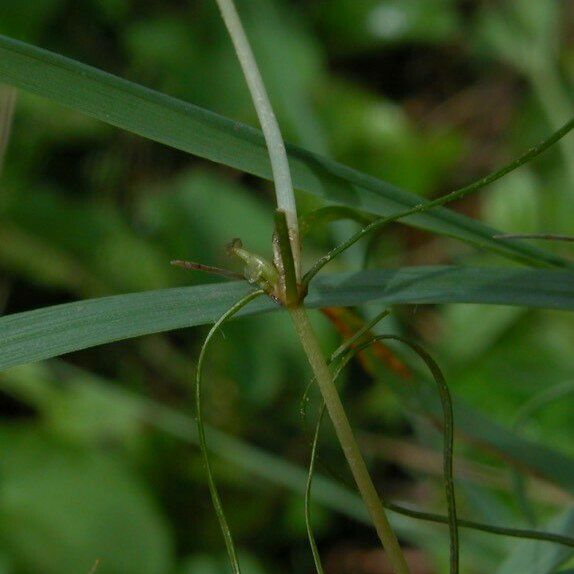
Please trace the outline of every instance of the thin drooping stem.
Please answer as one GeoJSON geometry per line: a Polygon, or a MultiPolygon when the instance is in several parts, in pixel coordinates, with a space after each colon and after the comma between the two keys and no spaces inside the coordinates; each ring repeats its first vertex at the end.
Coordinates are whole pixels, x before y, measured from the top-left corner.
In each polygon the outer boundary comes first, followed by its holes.
{"type": "MultiPolygon", "coordinates": [[[[374,336],[355,347],[357,335],[362,336],[384,316],[384,312],[375,317],[370,323],[358,331],[355,337],[345,342],[333,356],[341,359],[334,374],[333,380],[337,379],[339,375],[354,356],[377,342],[390,339],[398,341],[410,347],[425,363],[431,372],[437,384],[443,410],[444,431],[443,450],[443,476],[448,512],[448,519],[450,538],[450,574],[458,574],[459,568],[459,550],[458,527],[454,482],[453,458],[454,450],[454,419],[452,401],[446,381],[438,365],[420,345],[402,337],[394,335],[382,335],[374,336]]],[[[314,443],[312,452],[311,463],[314,464],[314,457],[318,446],[314,443]]],[[[321,425],[321,417],[318,418],[317,427],[321,425]]],[[[317,428],[315,441],[319,440],[317,428]]]]}
{"type": "Polygon", "coordinates": [[[197,426],[199,442],[202,455],[206,469],[210,493],[224,539],[229,558],[234,574],[240,574],[240,569],[236,551],[231,532],[224,513],[221,501],[210,464],[203,420],[202,412],[201,389],[201,381],[204,361],[206,352],[210,342],[216,332],[224,323],[255,298],[266,293],[262,290],[258,290],[248,294],[229,309],[217,320],[209,332],[204,342],[199,356],[196,374],[196,406],[197,426]]]}
{"type": "Polygon", "coordinates": [[[450,541],[450,574],[458,574],[459,568],[459,548],[458,525],[455,494],[453,461],[454,451],[454,416],[451,396],[444,376],[439,366],[429,354],[418,344],[403,337],[395,335],[380,335],[372,338],[352,351],[356,353],[378,341],[389,340],[395,340],[407,345],[422,359],[430,371],[437,385],[443,412],[443,478],[447,504],[450,541]]]}
{"type": "Polygon", "coordinates": [[[385,309],[367,322],[349,338],[342,343],[331,355],[330,362],[334,361],[341,357],[363,337],[370,332],[373,327],[390,314],[390,310],[385,309]]]}
{"type": "MultiPolygon", "coordinates": [[[[461,518],[456,518],[459,527],[512,538],[535,540],[549,542],[574,549],[574,538],[565,535],[532,529],[514,528],[489,524],[461,518]]],[[[313,440],[307,480],[305,501],[307,530],[318,572],[322,574],[320,558],[312,530],[310,519],[311,488],[314,469],[318,456],[318,441],[324,409],[324,402],[318,417],[313,440]]],[[[392,512],[419,520],[448,525],[450,521],[449,516],[421,511],[398,504],[383,501],[384,507],[392,512]]]]}
{"type": "Polygon", "coordinates": [[[523,155],[509,163],[501,169],[482,178],[473,183],[451,192],[430,202],[423,202],[396,214],[378,219],[368,225],[344,242],[319,259],[305,275],[302,284],[307,285],[314,276],[328,263],[337,256],[349,248],[366,235],[374,231],[379,230],[388,224],[408,216],[423,213],[435,207],[444,205],[455,200],[460,199],[489,185],[538,156],[569,133],[574,127],[574,117],[548,138],[530,149],[523,155]]]}
{"type": "Polygon", "coordinates": [[[336,433],[360,493],[365,503],[369,514],[385,550],[393,571],[397,574],[407,574],[409,570],[396,536],[389,522],[379,496],[374,486],[346,415],[337,390],[334,384],[332,375],[322,353],[306,312],[301,306],[289,309],[291,317],[304,349],[316,380],[320,389],[336,433]]]}
{"type": "Polygon", "coordinates": [[[311,502],[311,491],[318,444],[319,435],[321,427],[321,423],[325,412],[325,403],[323,402],[320,409],[314,435],[310,459],[304,499],[305,503],[305,518],[308,537],[314,561],[317,574],[324,574],[320,554],[315,539],[312,527],[310,506],[311,502]]]}
{"type": "MultiPolygon", "coordinates": [[[[572,548],[574,548],[574,538],[560,534],[545,532],[532,529],[513,528],[478,522],[466,519],[458,518],[457,520],[459,527],[475,530],[498,535],[522,539],[529,539],[549,542],[572,548]]],[[[393,512],[416,519],[443,524],[449,524],[449,517],[438,514],[425,512],[392,503],[384,503],[385,508],[393,512]]]]}
{"type": "Polygon", "coordinates": [[[242,68],[263,132],[269,153],[274,183],[276,188],[277,208],[286,213],[297,279],[300,280],[300,248],[297,215],[294,191],[285,146],[276,117],[274,113],[251,47],[234,4],[233,0],[216,0],[228,30],[242,68]]]}
{"type": "Polygon", "coordinates": [[[508,233],[504,234],[498,234],[492,237],[498,239],[524,239],[547,240],[553,241],[574,242],[574,236],[545,233],[508,233]]]}
{"type": "MultiPolygon", "coordinates": [[[[325,402],[323,401],[321,406],[316,425],[309,465],[305,493],[305,515],[306,527],[309,541],[316,568],[317,574],[323,574],[322,562],[314,536],[311,519],[311,492],[318,447],[319,437],[322,422],[325,411],[325,402]]],[[[343,358],[333,375],[333,384],[337,380],[341,372],[348,363],[348,356],[343,357],[350,348],[367,333],[378,323],[390,313],[390,310],[385,310],[378,314],[361,328],[351,337],[342,343],[331,355],[328,362],[329,365],[341,357],[343,358]]]]}

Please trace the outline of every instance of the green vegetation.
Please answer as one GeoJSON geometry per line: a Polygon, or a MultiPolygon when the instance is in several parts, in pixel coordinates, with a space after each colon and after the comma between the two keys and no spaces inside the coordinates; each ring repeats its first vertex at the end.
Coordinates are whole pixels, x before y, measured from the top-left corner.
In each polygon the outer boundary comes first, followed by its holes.
{"type": "Polygon", "coordinates": [[[247,36],[243,36],[230,1],[218,0],[249,83],[250,97],[215,3],[132,4],[125,0],[71,4],[63,0],[41,0],[37,6],[0,6],[0,150],[3,168],[0,201],[0,377],[3,415],[0,430],[0,572],[206,574],[229,571],[225,545],[235,572],[367,572],[367,560],[382,572],[483,572],[541,574],[569,570],[574,560],[574,462],[572,409],[574,275],[571,252],[574,163],[570,92],[574,47],[566,31],[574,14],[568,5],[529,0],[437,2],[379,0],[314,3],[262,0],[237,2],[247,36]],[[306,354],[333,423],[321,436],[307,425],[324,409],[305,360],[306,354]],[[168,263],[196,268],[195,260],[233,281],[181,271],[168,263]],[[324,356],[332,348],[338,391],[324,356]],[[226,253],[242,260],[247,281],[237,281],[238,265],[226,253]],[[202,331],[187,327],[214,324],[202,348],[202,331]],[[284,147],[265,90],[286,140],[295,144],[284,147]],[[248,40],[263,74],[258,78],[248,40]],[[373,524],[387,553],[379,550],[373,524]]]}

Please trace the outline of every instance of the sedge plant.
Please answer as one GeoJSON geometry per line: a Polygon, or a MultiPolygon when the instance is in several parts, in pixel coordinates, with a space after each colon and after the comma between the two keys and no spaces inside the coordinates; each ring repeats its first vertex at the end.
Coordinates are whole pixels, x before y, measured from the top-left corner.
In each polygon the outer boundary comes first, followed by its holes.
{"type": "MultiPolygon", "coordinates": [[[[361,239],[391,223],[409,217],[422,215],[434,208],[476,192],[533,159],[568,134],[574,126],[573,118],[547,139],[501,169],[469,185],[431,201],[418,201],[384,217],[365,217],[346,206],[331,206],[304,219],[300,230],[293,186],[291,172],[285,145],[248,40],[232,0],[217,0],[246,78],[267,146],[276,193],[275,232],[272,242],[273,261],[269,261],[257,253],[252,253],[237,238],[228,245],[229,254],[243,263],[245,271],[241,274],[201,264],[177,260],[172,263],[188,268],[206,271],[232,279],[243,278],[256,287],[220,316],[211,329],[201,350],[196,378],[197,419],[200,446],[206,460],[209,486],[234,573],[241,571],[237,554],[209,463],[201,402],[201,383],[206,352],[215,334],[222,325],[257,299],[267,297],[275,308],[280,307],[288,313],[306,356],[359,491],[395,574],[406,574],[409,569],[400,545],[387,517],[385,508],[420,519],[448,525],[450,532],[450,574],[458,572],[458,527],[471,528],[496,534],[547,541],[574,548],[574,540],[567,536],[530,530],[505,528],[462,519],[457,517],[452,465],[454,434],[452,408],[447,386],[438,366],[418,344],[399,339],[421,357],[433,375],[438,387],[442,406],[444,438],[443,467],[448,516],[424,513],[388,503],[375,488],[358,445],[335,384],[336,377],[355,354],[385,339],[369,333],[375,322],[368,323],[338,349],[328,361],[323,354],[309,320],[306,298],[318,273],[332,260],[361,239]],[[318,260],[306,271],[302,270],[301,241],[307,226],[338,218],[349,218],[361,222],[363,229],[318,260]]],[[[44,89],[49,96],[56,93],[62,102],[117,125],[188,151],[193,151],[181,135],[178,120],[187,115],[205,123],[214,134],[223,123],[209,116],[206,121],[197,111],[94,70],[79,70],[69,61],[3,37],[0,41],[0,75],[9,82],[32,91],[44,89]],[[106,108],[95,85],[103,86],[123,102],[127,111],[122,117],[119,106],[106,108]],[[162,110],[162,125],[177,126],[168,137],[152,123],[158,109],[162,110]],[[79,91],[69,88],[68,81],[72,77],[86,82],[79,91]],[[136,101],[141,107],[134,112],[128,103],[136,101]],[[42,85],[46,78],[51,78],[52,84],[42,85]]],[[[473,243],[537,264],[568,267],[568,262],[554,257],[536,257],[536,251],[521,247],[523,237],[494,234],[487,237],[476,232],[473,243]]],[[[28,317],[2,319],[2,326],[7,334],[3,366],[12,364],[19,359],[14,349],[20,339],[29,336],[28,317]]],[[[312,551],[318,572],[322,571],[321,561],[313,538],[309,513],[309,503],[319,430],[317,426],[312,452],[306,499],[307,520],[312,551]]],[[[376,187],[368,178],[344,168],[330,166],[332,173],[367,190],[376,187]]],[[[327,163],[304,153],[298,152],[297,161],[325,167],[327,163]]],[[[209,142],[197,153],[217,159],[223,146],[209,148],[209,142]]],[[[43,358],[65,352],[61,344],[55,352],[49,349],[33,356],[43,358]]],[[[97,338],[82,343],[84,347],[105,342],[97,338]]],[[[74,329],[78,314],[70,313],[70,322],[74,329]]],[[[105,334],[106,340],[116,340],[120,336],[105,334]]],[[[71,351],[82,347],[74,341],[71,351]]],[[[138,331],[124,336],[134,336],[144,332],[138,331]]],[[[127,323],[116,321],[115,326],[127,323]]]]}
{"type": "MultiPolygon", "coordinates": [[[[403,342],[423,359],[436,381],[443,409],[444,425],[443,473],[448,511],[447,521],[450,532],[450,573],[457,574],[459,569],[458,525],[463,523],[457,519],[453,471],[454,423],[451,398],[444,377],[435,361],[417,344],[396,336],[379,336],[361,344],[357,343],[383,315],[368,324],[334,353],[329,361],[325,359],[310,321],[304,302],[310,281],[328,263],[366,235],[404,217],[418,214],[476,192],[531,160],[558,141],[574,127],[574,119],[568,122],[549,138],[500,170],[476,182],[430,202],[422,203],[397,214],[367,222],[359,232],[321,258],[303,275],[301,268],[301,243],[295,198],[285,145],[263,81],[233,0],[216,0],[240,62],[267,145],[276,193],[275,231],[272,242],[273,263],[245,249],[240,239],[233,239],[228,248],[229,254],[244,263],[243,277],[259,288],[246,295],[221,316],[210,331],[201,350],[196,379],[197,418],[201,449],[206,463],[209,487],[234,574],[241,572],[237,554],[209,463],[201,405],[202,368],[207,347],[216,331],[228,320],[257,297],[266,295],[288,312],[324,401],[320,413],[314,438],[305,500],[306,518],[310,544],[317,571],[322,574],[323,569],[310,524],[309,505],[312,478],[320,426],[324,410],[328,412],[345,457],[373,524],[395,574],[407,574],[409,569],[396,535],[391,526],[381,496],[374,486],[335,384],[335,379],[352,356],[375,342],[390,338],[403,342]],[[328,365],[332,362],[339,362],[334,372],[328,365]]],[[[237,274],[201,264],[176,260],[173,264],[232,277],[237,274]]],[[[344,209],[334,215],[327,213],[325,219],[346,217],[360,219],[352,210],[344,209]]],[[[495,239],[508,240],[521,237],[500,235],[495,239]]],[[[426,515],[426,519],[438,521],[436,516],[426,515]]],[[[318,214],[315,221],[323,218],[318,214]]]]}

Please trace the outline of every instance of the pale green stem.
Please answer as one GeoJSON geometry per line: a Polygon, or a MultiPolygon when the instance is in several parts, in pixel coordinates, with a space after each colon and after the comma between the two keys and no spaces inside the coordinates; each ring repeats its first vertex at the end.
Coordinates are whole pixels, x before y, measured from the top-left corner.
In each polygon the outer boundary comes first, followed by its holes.
{"type": "Polygon", "coordinates": [[[261,126],[265,139],[270,157],[273,179],[275,183],[277,200],[277,208],[285,212],[287,220],[297,279],[299,282],[300,276],[300,250],[298,224],[294,191],[284,142],[253,53],[234,4],[233,0],[216,0],[231,38],[243,71],[261,126]]]}
{"type": "Polygon", "coordinates": [[[310,322],[305,309],[299,306],[289,309],[289,312],[320,389],[332,422],[355,481],[393,569],[396,574],[408,574],[409,570],[396,536],[390,525],[380,498],[374,486],[348,420],[335,385],[332,374],[325,360],[310,322]]]}

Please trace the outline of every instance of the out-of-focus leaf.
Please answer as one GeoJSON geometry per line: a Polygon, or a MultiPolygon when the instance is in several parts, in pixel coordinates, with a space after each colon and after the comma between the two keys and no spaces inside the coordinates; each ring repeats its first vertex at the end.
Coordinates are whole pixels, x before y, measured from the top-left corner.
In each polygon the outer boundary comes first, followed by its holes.
{"type": "Polygon", "coordinates": [[[119,214],[108,206],[64,199],[52,190],[28,191],[24,202],[20,197],[10,197],[0,214],[7,224],[0,234],[4,244],[0,248],[0,256],[13,268],[33,278],[37,270],[36,280],[54,284],[66,285],[70,288],[102,293],[102,289],[113,290],[153,288],[167,285],[174,272],[169,267],[169,257],[162,259],[156,248],[142,240],[122,219],[119,214]],[[33,250],[37,244],[39,249],[35,258],[33,250]],[[52,259],[55,267],[50,269],[52,259]]]}
{"type": "Polygon", "coordinates": [[[542,199],[537,188],[538,184],[531,171],[525,169],[508,175],[505,179],[495,183],[482,199],[481,203],[482,219],[494,227],[504,229],[509,232],[535,232],[540,231],[541,222],[542,199]]]}
{"type": "Polygon", "coordinates": [[[3,392],[9,393],[41,412],[45,423],[53,433],[69,442],[89,446],[105,444],[119,444],[128,446],[135,441],[142,431],[140,412],[136,405],[122,399],[112,386],[96,385],[93,377],[78,369],[66,373],[64,380],[40,363],[11,369],[0,376],[0,386],[3,392]]]}
{"type": "MultiPolygon", "coordinates": [[[[234,261],[227,257],[225,246],[235,237],[239,237],[251,251],[270,256],[273,222],[269,215],[270,211],[264,203],[256,198],[244,187],[220,175],[201,170],[193,170],[182,175],[168,185],[155,186],[145,190],[139,206],[139,222],[144,228],[148,237],[156,243],[163,243],[167,263],[168,259],[189,259],[226,267],[234,267],[234,261]],[[228,223],[233,221],[233,227],[228,223]]],[[[206,274],[180,272],[181,277],[203,283],[206,274]]]]}
{"type": "Polygon", "coordinates": [[[449,358],[457,364],[463,364],[479,357],[498,341],[500,336],[523,315],[527,313],[527,309],[519,307],[506,307],[483,305],[448,305],[444,311],[442,317],[442,331],[444,335],[441,342],[441,346],[449,358]],[[473,337],[461,337],[460,334],[472,330],[473,337]]]}
{"type": "MultiPolygon", "coordinates": [[[[453,361],[451,375],[459,394],[475,407],[489,413],[491,419],[510,424],[513,420],[513,415],[530,397],[567,381],[574,380],[574,367],[572,363],[571,338],[568,334],[571,329],[571,317],[548,314],[531,314],[522,315],[514,324],[506,326],[487,348],[483,348],[481,354],[470,354],[466,360],[453,361]],[[494,396],[490,389],[496,389],[494,396]]],[[[567,453],[574,454],[570,437],[574,431],[570,401],[562,401],[547,408],[549,413],[541,412],[525,430],[531,438],[537,438],[567,453]],[[544,434],[539,433],[539,425],[543,422],[544,434]]],[[[471,323],[449,324],[451,328],[458,327],[458,333],[477,332],[480,344],[481,330],[479,314],[474,314],[476,328],[471,323]]],[[[494,308],[487,309],[486,320],[494,316],[494,308]]],[[[444,341],[450,343],[454,336],[448,335],[444,341]]]]}
{"type": "Polygon", "coordinates": [[[21,571],[51,574],[75,574],[88,571],[97,559],[101,560],[99,572],[103,574],[167,574],[171,567],[171,549],[166,526],[146,492],[121,464],[109,457],[93,452],[80,451],[40,435],[36,431],[1,430],[0,435],[3,455],[0,464],[3,479],[0,489],[0,544],[13,556],[21,571]]]}
{"type": "Polygon", "coordinates": [[[485,4],[480,12],[476,28],[478,37],[482,48],[504,59],[518,69],[526,73],[537,72],[541,66],[548,65],[552,60],[558,44],[559,32],[560,4],[556,2],[547,2],[543,0],[507,0],[496,4],[485,4]]]}
{"type": "MultiPolygon", "coordinates": [[[[0,81],[43,96],[124,129],[165,144],[269,179],[271,174],[267,150],[260,132],[197,107],[142,87],[74,61],[6,37],[0,37],[0,81]]],[[[384,182],[301,149],[289,146],[290,163],[296,187],[335,202],[380,215],[390,215],[420,203],[420,197],[402,191],[384,182]]],[[[496,231],[482,224],[443,208],[436,208],[429,212],[405,218],[405,222],[445,235],[454,237],[505,256],[536,264],[567,265],[562,259],[522,242],[501,242],[492,238],[496,231]]]]}
{"type": "MultiPolygon", "coordinates": [[[[53,423],[53,398],[58,397],[70,403],[87,388],[87,396],[98,396],[114,402],[113,415],[92,426],[92,436],[98,435],[99,441],[110,439],[126,439],[126,430],[136,427],[151,427],[189,444],[198,445],[197,425],[192,417],[173,408],[137,395],[103,380],[92,374],[62,362],[52,363],[53,371],[44,366],[20,367],[0,376],[0,382],[9,394],[38,409],[46,418],[49,428],[58,431],[67,430],[53,423]],[[59,384],[53,378],[54,373],[58,373],[64,384],[58,393],[59,384]],[[115,420],[115,415],[123,413],[124,421],[115,420]],[[111,428],[102,428],[106,421],[111,423],[111,428]]],[[[287,489],[300,496],[304,493],[307,475],[306,469],[288,460],[207,425],[206,430],[208,448],[218,457],[249,475],[287,489]]],[[[354,492],[330,477],[318,474],[315,478],[316,488],[314,500],[328,509],[363,523],[370,524],[368,514],[359,496],[354,492]]],[[[393,514],[393,524],[403,536],[413,540],[430,541],[440,539],[432,534],[437,530],[427,523],[415,522],[398,514],[393,514]]],[[[103,414],[99,410],[89,415],[90,421],[103,414]]]]}
{"type": "Polygon", "coordinates": [[[7,33],[14,34],[29,40],[34,40],[38,35],[40,31],[58,11],[64,3],[64,0],[24,0],[21,2],[0,2],[0,33],[7,33]]]}
{"type": "Polygon", "coordinates": [[[375,96],[364,89],[342,81],[331,81],[322,97],[322,112],[332,145],[333,153],[337,159],[377,177],[381,177],[404,189],[408,189],[422,195],[435,191],[458,159],[462,150],[461,139],[457,134],[451,131],[426,130],[422,131],[413,124],[400,106],[375,96]]]}
{"type": "MultiPolygon", "coordinates": [[[[515,574],[519,572],[525,574],[553,574],[560,565],[574,555],[574,548],[550,545],[539,542],[528,542],[521,541],[516,543],[515,548],[510,556],[497,571],[497,574],[515,574]]],[[[574,528],[574,509],[570,509],[550,521],[545,528],[552,532],[571,534],[574,528]]]]}
{"type": "Polygon", "coordinates": [[[317,15],[328,39],[333,45],[332,49],[337,52],[351,53],[375,47],[383,43],[399,43],[403,42],[430,43],[450,40],[456,32],[459,24],[455,3],[451,0],[363,0],[359,2],[352,0],[337,0],[325,3],[316,8],[317,15]]]}
{"type": "MultiPolygon", "coordinates": [[[[222,556],[218,558],[208,555],[196,555],[184,561],[184,565],[178,570],[178,574],[228,574],[229,570],[229,562],[227,557],[222,556]]],[[[239,559],[242,570],[251,574],[266,574],[266,571],[252,555],[239,553],[239,559]]]]}
{"type": "MultiPolygon", "coordinates": [[[[231,305],[252,288],[245,282],[231,282],[130,294],[76,302],[7,316],[0,319],[0,369],[47,358],[117,340],[213,322],[231,305]]],[[[436,266],[325,275],[313,280],[306,303],[311,307],[351,306],[373,301],[389,304],[426,304],[466,302],[514,305],[567,310],[574,310],[574,272],[513,268],[473,268],[436,266]]],[[[278,306],[268,299],[258,299],[248,306],[241,315],[277,310],[278,306]]]]}

